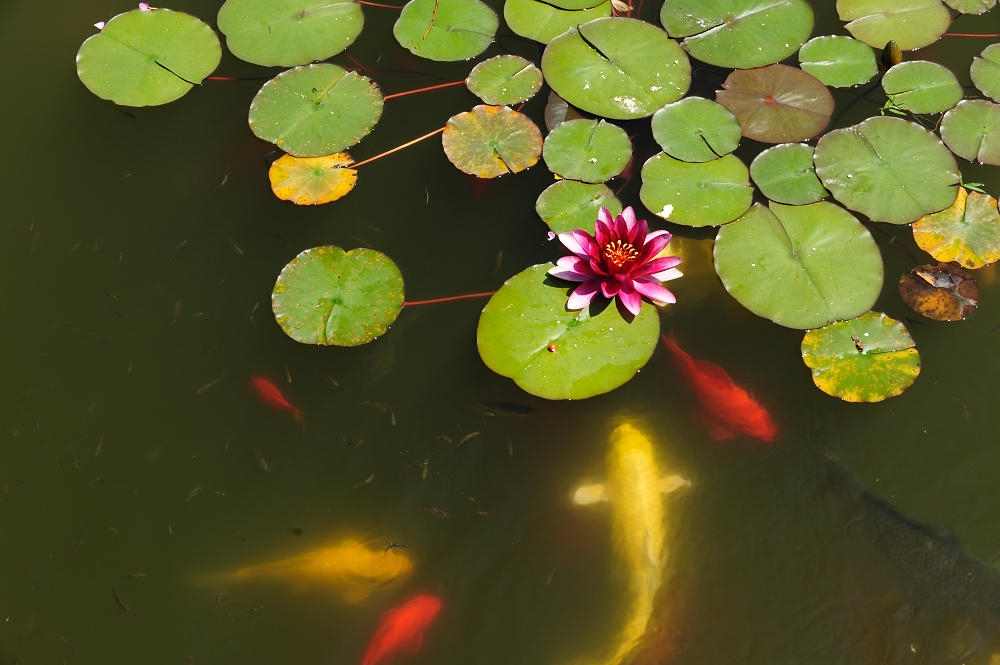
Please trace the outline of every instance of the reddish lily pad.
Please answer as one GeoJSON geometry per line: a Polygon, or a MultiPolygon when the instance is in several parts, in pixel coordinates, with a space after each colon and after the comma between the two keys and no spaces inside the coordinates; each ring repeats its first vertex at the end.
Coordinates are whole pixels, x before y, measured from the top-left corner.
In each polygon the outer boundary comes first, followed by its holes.
{"type": "Polygon", "coordinates": [[[820,133],[829,123],[834,105],[833,98],[827,87],[814,77],[795,67],[777,64],[755,69],[739,69],[732,72],[723,84],[723,90],[717,91],[717,101],[735,115],[741,127],[743,136],[766,143],[796,142],[810,138],[820,133]]]}
{"type": "Polygon", "coordinates": [[[497,15],[489,6],[479,0],[411,0],[404,7],[393,28],[393,33],[399,44],[417,56],[437,61],[451,61],[466,60],[483,52],[493,41],[499,22],[497,15]]]}
{"type": "Polygon", "coordinates": [[[594,313],[589,307],[579,311],[566,310],[569,287],[545,273],[555,265],[550,263],[530,267],[506,281],[484,307],[477,330],[477,342],[480,355],[486,365],[496,373],[511,378],[526,392],[549,400],[582,399],[611,391],[628,381],[648,361],[656,347],[660,330],[658,309],[649,303],[643,303],[640,313],[630,322],[625,322],[614,303],[594,313]]]}
{"type": "Polygon", "coordinates": [[[402,308],[404,297],[403,280],[398,268],[389,257],[372,249],[362,248],[346,251],[333,245],[310,248],[302,252],[282,269],[272,292],[272,307],[277,323],[288,336],[302,343],[323,345],[354,346],[368,343],[384,333],[397,317],[402,308]]]}
{"type": "Polygon", "coordinates": [[[952,264],[919,265],[901,276],[898,285],[900,294],[904,302],[916,312],[928,318],[939,321],[956,321],[963,320],[974,312],[977,307],[979,299],[979,291],[975,280],[969,272],[952,264]]]}
{"type": "Polygon", "coordinates": [[[914,50],[936,42],[946,31],[951,22],[949,10],[938,0],[837,0],[836,6],[840,19],[848,23],[844,26],[856,38],[880,50],[890,41],[896,42],[901,50],[914,50]]]}
{"type": "Polygon", "coordinates": [[[536,201],[535,209],[537,213],[555,234],[574,230],[592,228],[601,207],[605,207],[614,215],[620,214],[623,208],[621,203],[610,189],[602,183],[593,184],[570,180],[559,180],[544,190],[536,201]]]}
{"type": "Polygon", "coordinates": [[[1000,105],[983,100],[963,100],[945,114],[941,122],[940,131],[942,140],[954,154],[971,161],[977,161],[983,164],[1000,165],[1000,105]]]}
{"type": "Polygon", "coordinates": [[[507,105],[522,102],[532,97],[541,87],[543,80],[541,71],[530,61],[515,55],[500,55],[481,62],[474,67],[467,78],[467,85],[470,91],[486,103],[493,105],[507,105]]]}
{"type": "Polygon", "coordinates": [[[663,153],[657,153],[642,165],[640,195],[643,205],[655,214],[672,222],[689,226],[714,226],[731,222],[744,213],[752,203],[753,189],[750,184],[748,169],[740,159],[732,154],[707,162],[691,163],[677,160],[663,153]]]}
{"type": "Polygon", "coordinates": [[[449,160],[462,171],[483,178],[492,178],[508,173],[515,173],[528,168],[537,162],[542,150],[542,138],[540,130],[528,117],[505,106],[478,105],[471,110],[451,117],[447,122],[442,135],[443,148],[449,160]]]}
{"type": "Polygon", "coordinates": [[[357,169],[347,168],[354,163],[346,151],[320,157],[295,157],[291,155],[284,155],[272,163],[268,173],[272,190],[279,199],[290,201],[298,205],[314,205],[327,203],[343,197],[353,189],[357,178],[357,169]]]}
{"type": "Polygon", "coordinates": [[[759,153],[750,165],[750,176],[765,197],[776,202],[795,205],[803,205],[817,202],[829,195],[816,175],[813,162],[814,150],[809,144],[788,143],[771,147],[759,153]]]}
{"type": "Polygon", "coordinates": [[[808,331],[802,340],[801,351],[804,362],[811,370],[814,383],[823,392],[849,402],[878,402],[901,393],[915,381],[920,372],[920,359],[913,340],[903,324],[882,313],[869,312],[855,319],[836,322],[822,328],[808,331]]]}
{"type": "Polygon", "coordinates": [[[882,81],[882,86],[890,103],[897,108],[917,114],[939,113],[950,109],[961,100],[963,94],[961,85],[950,70],[939,64],[927,61],[914,60],[898,63],[885,72],[882,81]]]}
{"type": "Polygon", "coordinates": [[[825,85],[833,87],[848,87],[864,83],[872,79],[878,73],[878,67],[873,49],[867,44],[843,35],[826,35],[811,39],[799,49],[799,65],[803,71],[815,77],[825,85]]]}
{"type": "Polygon", "coordinates": [[[973,269],[981,268],[1000,260],[1000,216],[997,199],[985,194],[969,192],[961,186],[952,206],[937,213],[925,216],[913,223],[912,228],[914,239],[919,247],[941,262],[955,262],[966,268],[973,269]]]}
{"type": "Polygon", "coordinates": [[[979,56],[975,57],[970,68],[970,74],[973,84],[985,95],[995,101],[1000,101],[1000,42],[986,47],[979,56]]]}
{"type": "Polygon", "coordinates": [[[540,0],[506,0],[504,4],[504,19],[512,31],[519,36],[545,44],[572,28],[598,18],[611,17],[612,9],[610,0],[605,0],[595,3],[588,0],[585,7],[565,8],[554,3],[544,2],[540,0]]]}
{"type": "Polygon", "coordinates": [[[625,130],[604,120],[577,119],[561,123],[545,137],[542,156],[549,170],[561,177],[591,183],[605,182],[621,173],[627,165],[632,155],[632,144],[625,130]]]}

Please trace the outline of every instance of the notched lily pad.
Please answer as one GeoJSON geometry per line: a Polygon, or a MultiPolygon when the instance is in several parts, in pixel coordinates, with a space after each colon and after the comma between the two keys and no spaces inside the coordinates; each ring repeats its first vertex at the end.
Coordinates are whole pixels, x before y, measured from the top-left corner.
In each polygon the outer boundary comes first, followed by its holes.
{"type": "Polygon", "coordinates": [[[901,50],[914,50],[936,42],[948,28],[951,22],[949,10],[938,0],[837,0],[836,6],[840,19],[846,22],[846,29],[856,38],[880,50],[890,41],[896,42],[901,50]]]}
{"type": "Polygon", "coordinates": [[[468,112],[460,113],[448,119],[442,135],[442,146],[448,158],[458,169],[481,178],[492,178],[508,173],[516,173],[528,168],[537,162],[542,150],[542,138],[540,130],[528,117],[505,106],[478,105],[468,112]]]}
{"type": "Polygon", "coordinates": [[[733,152],[738,146],[741,136],[740,125],[735,116],[726,108],[714,101],[692,96],[667,105],[656,111],[651,120],[651,127],[654,139],[667,154],[682,161],[699,162],[709,161],[733,152]]]}
{"type": "Polygon", "coordinates": [[[589,6],[571,8],[563,7],[563,2],[545,2],[541,0],[506,0],[503,7],[504,19],[511,30],[519,36],[545,44],[572,28],[598,18],[604,18],[612,16],[612,9],[610,0],[598,2],[575,3],[589,6]]]}
{"type": "Polygon", "coordinates": [[[618,175],[625,169],[632,155],[632,145],[627,133],[621,128],[604,120],[577,119],[561,123],[545,137],[542,155],[550,171],[562,177],[590,183],[604,182],[618,175]]]}
{"type": "Polygon", "coordinates": [[[611,189],[602,183],[591,184],[572,180],[559,180],[548,187],[538,196],[535,207],[537,213],[555,234],[580,229],[592,229],[601,207],[605,207],[614,215],[619,215],[624,208],[611,189]]]}
{"type": "Polygon", "coordinates": [[[750,176],[765,197],[776,202],[795,205],[803,205],[817,202],[829,195],[816,175],[813,160],[814,150],[811,145],[795,143],[778,144],[761,152],[754,159],[750,166],[750,176]]]}
{"type": "Polygon", "coordinates": [[[969,192],[960,186],[953,205],[937,213],[925,216],[913,223],[912,228],[914,239],[919,247],[941,262],[955,262],[968,269],[979,269],[1000,260],[1000,214],[997,200],[991,196],[977,192],[969,192]]]}
{"type": "Polygon", "coordinates": [[[901,276],[898,285],[900,295],[904,302],[916,312],[928,318],[939,321],[956,321],[963,320],[974,312],[978,305],[979,291],[976,282],[971,273],[961,268],[949,263],[919,265],[901,276]]]}
{"type": "Polygon", "coordinates": [[[970,161],[977,161],[983,164],[1000,165],[1000,105],[984,100],[963,100],[945,114],[940,125],[941,138],[953,153],[970,161]]]}
{"type": "Polygon", "coordinates": [[[890,102],[894,107],[917,114],[941,113],[951,108],[962,99],[962,88],[952,72],[942,65],[928,61],[913,60],[899,63],[890,68],[883,76],[882,86],[890,102]]]}
{"type": "Polygon", "coordinates": [[[492,42],[499,24],[498,17],[490,7],[479,0],[411,0],[404,7],[393,28],[393,33],[399,44],[415,55],[437,61],[451,61],[466,60],[483,52],[492,42]]]}
{"type": "Polygon", "coordinates": [[[467,78],[467,85],[470,91],[486,103],[492,105],[508,105],[524,101],[532,97],[541,87],[543,80],[541,71],[530,61],[515,55],[500,55],[481,62],[474,67],[467,78]]]}
{"type": "Polygon", "coordinates": [[[747,167],[739,158],[732,154],[706,162],[690,163],[675,159],[664,153],[658,153],[644,163],[641,170],[640,198],[643,204],[656,215],[675,223],[696,227],[721,225],[733,221],[747,210],[752,202],[753,192],[747,167]]]}
{"type": "Polygon", "coordinates": [[[357,179],[357,170],[349,168],[354,162],[346,151],[320,157],[295,157],[291,155],[284,155],[272,163],[268,174],[272,190],[279,199],[291,201],[297,205],[315,205],[327,203],[343,197],[353,189],[357,179]]]}
{"type": "Polygon", "coordinates": [[[996,101],[1000,101],[1000,42],[986,47],[979,56],[975,57],[970,68],[970,74],[973,84],[986,96],[996,101]]]}
{"type": "Polygon", "coordinates": [[[872,79],[878,73],[878,67],[873,49],[865,43],[843,35],[826,35],[811,39],[799,49],[799,65],[803,71],[815,77],[824,84],[833,87],[848,87],[862,84],[872,79]]]}

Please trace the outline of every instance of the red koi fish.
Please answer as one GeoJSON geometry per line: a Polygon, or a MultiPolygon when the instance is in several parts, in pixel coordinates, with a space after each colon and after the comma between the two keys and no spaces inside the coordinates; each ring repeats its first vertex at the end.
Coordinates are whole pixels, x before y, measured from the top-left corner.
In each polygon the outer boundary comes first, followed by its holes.
{"type": "Polygon", "coordinates": [[[725,370],[716,363],[693,358],[680,347],[672,336],[662,335],[661,339],[672,355],[675,364],[684,376],[708,417],[711,435],[715,440],[727,439],[739,435],[746,435],[769,442],[777,435],[777,428],[767,410],[763,407],[741,387],[735,384],[725,370]]]}
{"type": "Polygon", "coordinates": [[[266,378],[261,376],[253,376],[251,379],[251,384],[263,402],[276,409],[290,412],[298,424],[303,424],[303,415],[302,411],[287,400],[276,385],[266,378]]]}
{"type": "Polygon", "coordinates": [[[361,665],[374,665],[380,661],[389,658],[400,651],[413,652],[417,651],[421,645],[424,631],[441,609],[441,600],[433,596],[421,594],[415,596],[399,607],[388,611],[383,615],[381,622],[364,655],[361,665]]]}

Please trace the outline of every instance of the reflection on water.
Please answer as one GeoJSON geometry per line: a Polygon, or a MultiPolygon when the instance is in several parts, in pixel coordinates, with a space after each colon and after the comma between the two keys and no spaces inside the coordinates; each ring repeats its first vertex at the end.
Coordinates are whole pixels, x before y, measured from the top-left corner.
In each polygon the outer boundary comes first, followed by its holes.
{"type": "MultiPolygon", "coordinates": [[[[777,328],[736,307],[708,271],[676,281],[678,304],[662,316],[693,357],[714,361],[770,411],[779,432],[768,446],[744,436],[716,442],[697,414],[700,403],[663,350],[622,390],[581,403],[550,403],[529,397],[481,365],[474,340],[480,301],[408,308],[385,337],[359,349],[317,349],[291,342],[271,320],[267,299],[280,268],[302,249],[326,243],[374,247],[397,259],[413,299],[491,290],[523,266],[549,259],[543,226],[529,213],[546,180],[540,169],[492,183],[479,197],[431,142],[373,164],[352,195],[329,207],[294,211],[269,193],[263,167],[277,155],[251,137],[244,119],[257,82],[202,87],[172,106],[125,115],[87,94],[73,73],[72,57],[94,21],[124,8],[74,6],[49,14],[45,44],[17,27],[32,24],[37,5],[18,0],[5,8],[3,49],[34,66],[14,68],[7,82],[18,98],[0,111],[24,141],[6,167],[8,194],[0,247],[7,277],[3,438],[0,463],[0,664],[121,662],[123,655],[149,663],[360,663],[386,612],[423,593],[443,602],[415,654],[399,654],[398,663],[558,664],[613,658],[633,616],[651,617],[622,664],[989,663],[996,645],[996,565],[1000,560],[1000,454],[994,436],[1000,289],[984,282],[980,310],[961,324],[913,323],[923,365],[920,380],[901,397],[876,405],[844,405],[815,391],[798,356],[801,333],[777,328]],[[670,526],[660,554],[650,540],[622,545],[646,530],[615,512],[621,505],[578,507],[568,498],[581,480],[609,480],[608,445],[622,418],[639,423],[664,476],[680,472],[692,486],[659,500],[670,526]],[[336,585],[304,581],[294,594],[279,582],[202,588],[191,577],[300,555],[347,533],[358,535],[362,576],[380,591],[345,604],[346,571],[336,585]],[[305,426],[261,403],[250,382],[265,375],[305,414],[305,426]],[[661,566],[659,593],[635,611],[635,570],[661,566]],[[382,589],[380,565],[409,559],[414,567],[382,589]],[[816,451],[833,450],[843,472],[816,451]]],[[[466,111],[472,99],[460,89],[444,91],[430,104],[388,108],[379,131],[361,143],[372,154],[440,124],[441,103],[466,111]]],[[[370,62],[396,57],[368,36],[391,32],[392,14],[371,13],[358,53],[370,62]]],[[[882,247],[889,276],[910,270],[906,255],[891,242],[882,247]]],[[[175,7],[211,19],[219,3],[191,0],[175,7]]],[[[878,306],[899,319],[909,315],[890,289],[878,306]]],[[[393,90],[413,84],[404,71],[374,75],[393,90]]],[[[1000,190],[996,174],[965,173],[1000,190]]]]}

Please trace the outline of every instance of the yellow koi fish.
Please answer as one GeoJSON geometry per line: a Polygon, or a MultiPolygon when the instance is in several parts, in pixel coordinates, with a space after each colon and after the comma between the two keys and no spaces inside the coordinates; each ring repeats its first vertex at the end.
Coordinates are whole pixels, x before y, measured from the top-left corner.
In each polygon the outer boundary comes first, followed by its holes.
{"type": "Polygon", "coordinates": [[[411,560],[399,546],[379,546],[370,541],[347,538],[340,542],[282,559],[249,566],[227,573],[205,575],[196,579],[202,584],[216,586],[252,581],[278,581],[298,587],[324,587],[335,590],[346,602],[353,603],[359,602],[406,576],[412,568],[411,560]]]}
{"type": "Polygon", "coordinates": [[[628,572],[628,612],[617,642],[603,665],[618,665],[632,652],[645,632],[654,608],[654,599],[661,585],[667,556],[662,495],[691,484],[688,480],[678,475],[662,476],[656,461],[652,445],[644,433],[629,423],[623,423],[612,432],[607,459],[607,483],[581,486],[574,491],[573,501],[580,506],[606,500],[611,503],[613,543],[628,572]]]}

